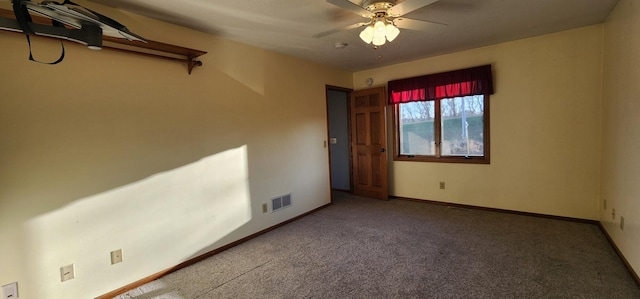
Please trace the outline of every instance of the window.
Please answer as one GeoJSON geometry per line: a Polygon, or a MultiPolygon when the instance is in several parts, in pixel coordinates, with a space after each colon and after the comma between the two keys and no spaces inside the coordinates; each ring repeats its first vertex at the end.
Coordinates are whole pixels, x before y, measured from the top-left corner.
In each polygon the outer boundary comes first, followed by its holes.
{"type": "Polygon", "coordinates": [[[489,163],[489,96],[493,91],[490,66],[474,68],[389,82],[389,104],[394,105],[395,147],[395,160],[436,162],[489,163]]]}

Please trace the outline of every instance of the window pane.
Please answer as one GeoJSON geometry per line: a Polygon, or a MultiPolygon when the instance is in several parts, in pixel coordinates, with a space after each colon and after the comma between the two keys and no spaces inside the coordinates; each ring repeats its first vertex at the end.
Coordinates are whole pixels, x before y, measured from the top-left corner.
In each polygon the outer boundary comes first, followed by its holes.
{"type": "Polygon", "coordinates": [[[484,108],[483,95],[475,96],[459,97],[441,100],[441,121],[442,143],[441,156],[484,156],[483,130],[484,126],[483,121],[484,108]]]}
{"type": "Polygon", "coordinates": [[[400,155],[435,155],[434,132],[434,128],[435,106],[433,101],[422,101],[420,102],[414,102],[399,104],[400,155]]]}

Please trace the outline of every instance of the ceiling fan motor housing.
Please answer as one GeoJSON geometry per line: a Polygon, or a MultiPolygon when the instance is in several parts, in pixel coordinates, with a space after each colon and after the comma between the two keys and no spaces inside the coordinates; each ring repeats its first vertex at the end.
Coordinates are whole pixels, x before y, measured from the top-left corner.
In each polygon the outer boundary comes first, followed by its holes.
{"type": "Polygon", "coordinates": [[[372,13],[385,12],[396,4],[396,0],[364,0],[362,4],[362,7],[369,11],[374,12],[372,13]]]}

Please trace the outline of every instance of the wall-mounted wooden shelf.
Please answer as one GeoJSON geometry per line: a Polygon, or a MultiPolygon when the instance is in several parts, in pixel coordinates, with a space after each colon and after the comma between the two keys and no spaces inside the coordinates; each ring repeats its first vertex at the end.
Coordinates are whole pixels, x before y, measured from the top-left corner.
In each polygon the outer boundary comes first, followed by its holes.
{"type": "Polygon", "coordinates": [[[202,66],[202,62],[195,59],[201,56],[208,52],[183,47],[155,41],[149,40],[145,43],[137,41],[131,41],[124,39],[116,38],[107,36],[103,36],[103,48],[128,52],[148,56],[184,62],[187,64],[189,75],[195,66],[202,66]]]}
{"type": "MultiPolygon", "coordinates": [[[[186,63],[190,75],[195,66],[202,66],[202,62],[196,59],[208,52],[188,48],[169,44],[150,40],[147,40],[147,43],[111,37],[107,36],[103,36],[103,43],[102,48],[105,49],[115,50],[147,56],[177,61],[186,63]]],[[[12,10],[9,10],[0,8],[0,18],[5,18],[15,20],[15,16],[12,10]]],[[[50,25],[51,21],[44,17],[31,15],[33,22],[39,24],[50,25]]],[[[21,34],[22,32],[17,32],[21,34]]]]}

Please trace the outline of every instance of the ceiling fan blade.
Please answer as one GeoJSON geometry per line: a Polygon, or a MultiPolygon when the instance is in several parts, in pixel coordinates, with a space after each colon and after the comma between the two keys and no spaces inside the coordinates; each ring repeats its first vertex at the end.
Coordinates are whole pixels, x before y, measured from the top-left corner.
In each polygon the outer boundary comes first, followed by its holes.
{"type": "Polygon", "coordinates": [[[358,23],[339,28],[338,28],[320,33],[313,35],[315,36],[312,37],[319,38],[333,34],[343,31],[351,30],[360,27],[365,26],[370,23],[364,22],[360,23],[358,23]]]}
{"type": "Polygon", "coordinates": [[[326,2],[352,12],[365,18],[369,18],[373,16],[373,13],[347,0],[326,0],[326,2]]]}
{"type": "Polygon", "coordinates": [[[413,11],[434,3],[440,0],[405,0],[405,1],[394,6],[387,11],[389,15],[394,17],[398,17],[413,11]]]}
{"type": "Polygon", "coordinates": [[[419,31],[430,31],[440,29],[448,25],[440,23],[412,19],[406,18],[397,18],[393,22],[396,26],[400,28],[419,31]]]}

